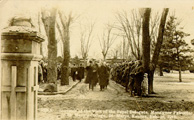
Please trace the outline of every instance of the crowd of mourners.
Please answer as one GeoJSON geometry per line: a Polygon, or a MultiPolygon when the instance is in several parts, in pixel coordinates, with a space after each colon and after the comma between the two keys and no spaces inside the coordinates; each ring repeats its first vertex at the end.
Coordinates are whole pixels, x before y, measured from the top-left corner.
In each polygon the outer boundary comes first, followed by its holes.
{"type": "Polygon", "coordinates": [[[110,69],[106,64],[105,62],[98,62],[95,60],[89,60],[89,61],[86,67],[84,69],[83,64],[81,64],[78,66],[75,65],[77,64],[73,64],[73,66],[71,68],[71,76],[73,80],[73,81],[78,80],[81,82],[83,78],[84,79],[85,77],[85,79],[84,83],[89,84],[89,89],[94,90],[94,88],[97,84],[98,82],[100,86],[100,89],[101,91],[107,88],[109,81],[109,77],[110,69]]]}
{"type": "Polygon", "coordinates": [[[85,83],[88,83],[89,85],[89,89],[92,89],[92,91],[99,81],[100,89],[101,91],[107,88],[107,87],[109,83],[109,78],[110,68],[105,64],[107,63],[103,62],[97,63],[97,61],[93,60],[94,61],[90,60],[88,66],[86,68],[87,73],[85,81],[85,83]]]}
{"type": "MultiPolygon", "coordinates": [[[[137,96],[141,96],[146,93],[145,92],[147,88],[145,88],[145,75],[143,71],[142,62],[143,61],[138,60],[112,64],[113,65],[109,65],[105,62],[101,61],[100,62],[93,59],[88,61],[87,66],[84,67],[83,63],[78,65],[74,64],[70,65],[70,75],[73,80],[74,81],[79,80],[80,82],[85,79],[84,83],[89,84],[89,89],[94,90],[94,88],[97,84],[97,82],[100,86],[101,91],[107,88],[107,87],[109,83],[109,79],[111,79],[117,83],[120,84],[125,87],[126,92],[130,92],[132,96],[137,95],[137,96]]],[[[42,61],[39,62],[38,73],[39,83],[43,82],[44,83],[48,82],[47,81],[47,64],[42,61]]],[[[57,64],[57,80],[61,79],[61,64],[57,64]]]]}

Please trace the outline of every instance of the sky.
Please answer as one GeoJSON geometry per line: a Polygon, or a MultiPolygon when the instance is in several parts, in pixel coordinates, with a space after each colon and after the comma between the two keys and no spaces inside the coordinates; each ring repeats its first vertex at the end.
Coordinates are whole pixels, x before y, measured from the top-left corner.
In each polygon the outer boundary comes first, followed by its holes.
{"type": "MultiPolygon", "coordinates": [[[[91,22],[95,22],[94,31],[94,35],[97,36],[103,32],[104,25],[108,23],[112,23],[116,21],[115,17],[115,13],[122,10],[126,11],[130,11],[132,9],[136,9],[144,7],[151,7],[153,11],[160,11],[166,7],[170,8],[170,14],[175,11],[177,18],[183,19],[181,25],[184,26],[184,31],[190,34],[190,36],[186,38],[186,42],[190,44],[190,40],[194,38],[194,1],[188,0],[183,1],[175,0],[168,1],[166,0],[153,0],[155,1],[149,0],[54,0],[56,1],[48,0],[0,0],[0,27],[1,29],[7,26],[8,20],[12,17],[16,15],[21,15],[30,16],[34,21],[35,26],[37,26],[37,14],[40,9],[43,8],[55,7],[64,11],[68,15],[71,11],[74,16],[79,16],[72,25],[70,31],[71,29],[70,40],[70,45],[71,57],[74,57],[76,55],[80,56],[80,28],[80,24],[86,25],[91,22]]],[[[94,37],[92,44],[90,49],[89,56],[91,58],[96,58],[98,59],[102,58],[100,46],[97,37],[94,37]]],[[[121,40],[117,39],[113,44],[113,48],[120,44],[121,40]]],[[[42,26],[41,30],[43,35],[45,35],[44,29],[42,26]]],[[[44,43],[45,52],[46,50],[47,40],[44,43]]],[[[58,49],[58,54],[60,56],[62,50],[58,49]]],[[[59,48],[62,43],[59,41],[58,48],[59,48]]]]}

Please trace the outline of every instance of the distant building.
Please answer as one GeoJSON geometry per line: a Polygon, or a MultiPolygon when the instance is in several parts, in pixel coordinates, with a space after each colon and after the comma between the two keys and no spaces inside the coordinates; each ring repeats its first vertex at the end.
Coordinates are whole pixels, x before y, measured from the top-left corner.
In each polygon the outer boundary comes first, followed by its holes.
{"type": "Polygon", "coordinates": [[[106,62],[110,64],[113,63],[121,63],[125,61],[125,59],[106,59],[106,62]]]}

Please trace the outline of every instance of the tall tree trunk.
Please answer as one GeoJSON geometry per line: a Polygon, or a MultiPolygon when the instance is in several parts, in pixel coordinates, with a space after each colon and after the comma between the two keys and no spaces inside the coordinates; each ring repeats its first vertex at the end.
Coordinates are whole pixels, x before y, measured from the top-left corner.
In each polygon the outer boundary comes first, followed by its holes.
{"type": "Polygon", "coordinates": [[[42,11],[42,20],[44,24],[45,29],[48,39],[48,58],[47,75],[47,79],[49,83],[55,83],[57,79],[57,60],[56,62],[57,58],[57,42],[55,38],[56,38],[55,35],[55,30],[56,14],[56,9],[54,8],[50,10],[50,15],[46,14],[46,12],[44,11],[42,11]]]}
{"type": "Polygon", "coordinates": [[[151,11],[151,8],[146,8],[144,13],[143,20],[142,35],[143,39],[142,37],[142,47],[143,53],[142,51],[143,55],[142,53],[143,57],[143,64],[144,72],[147,73],[149,72],[150,56],[150,42],[149,27],[149,23],[151,11]]]}
{"type": "Polygon", "coordinates": [[[70,50],[69,43],[70,45],[69,40],[69,35],[65,36],[68,37],[64,40],[63,45],[64,58],[63,61],[61,71],[62,75],[61,73],[61,85],[69,85],[69,71],[70,73],[69,69],[70,55],[70,50]]]}
{"type": "Polygon", "coordinates": [[[179,69],[179,82],[182,82],[181,71],[181,66],[179,69]]]}
{"type": "Polygon", "coordinates": [[[84,57],[83,56],[84,68],[86,68],[87,64],[86,58],[84,57]]]}
{"type": "Polygon", "coordinates": [[[148,76],[148,92],[149,94],[153,94],[154,93],[153,90],[154,92],[153,87],[153,83],[154,75],[154,71],[149,71],[148,76]]]}
{"type": "Polygon", "coordinates": [[[159,76],[163,76],[163,70],[162,72],[163,68],[160,64],[159,71],[159,76]]]}
{"type": "Polygon", "coordinates": [[[161,19],[160,22],[158,34],[157,41],[154,52],[152,59],[151,65],[150,66],[150,70],[149,75],[150,73],[148,80],[148,85],[149,83],[148,90],[149,94],[150,94],[154,93],[153,86],[154,74],[156,66],[157,65],[160,51],[163,41],[163,37],[165,26],[167,16],[169,9],[167,8],[165,8],[162,13],[161,19]]]}
{"type": "Polygon", "coordinates": [[[180,58],[178,56],[179,66],[179,82],[182,82],[181,71],[181,65],[180,58]]]}
{"type": "Polygon", "coordinates": [[[106,54],[103,54],[103,59],[105,62],[106,58],[106,54]]]}

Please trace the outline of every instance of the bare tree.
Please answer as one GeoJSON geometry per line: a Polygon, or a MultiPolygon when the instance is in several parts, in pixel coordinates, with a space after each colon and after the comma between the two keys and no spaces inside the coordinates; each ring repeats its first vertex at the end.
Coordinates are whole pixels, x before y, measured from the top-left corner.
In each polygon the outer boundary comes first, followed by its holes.
{"type": "Polygon", "coordinates": [[[151,57],[152,56],[156,45],[157,40],[158,32],[160,21],[160,17],[161,17],[159,13],[160,12],[156,12],[154,15],[154,12],[150,18],[150,36],[151,44],[150,42],[151,46],[150,45],[151,49],[150,47],[151,52],[150,50],[151,53],[151,57]]]}
{"type": "Polygon", "coordinates": [[[69,70],[70,54],[70,25],[72,24],[73,20],[72,14],[71,13],[67,16],[65,16],[61,11],[57,12],[59,13],[60,23],[61,21],[61,28],[58,22],[57,24],[57,28],[61,37],[63,44],[63,62],[61,68],[61,85],[69,85],[69,70]]]}
{"type": "Polygon", "coordinates": [[[88,53],[90,49],[93,38],[93,31],[95,23],[93,22],[94,23],[90,23],[89,26],[85,27],[84,31],[82,28],[81,33],[80,39],[81,45],[81,54],[84,61],[84,65],[86,66],[86,60],[88,57],[88,53]]]}
{"type": "Polygon", "coordinates": [[[168,12],[168,8],[165,8],[162,13],[159,26],[157,39],[153,55],[150,63],[150,42],[151,38],[150,37],[149,24],[150,18],[151,8],[145,8],[145,10],[143,18],[143,25],[142,30],[143,34],[142,36],[143,42],[142,40],[143,54],[143,62],[144,72],[147,72],[148,74],[148,90],[149,94],[154,93],[153,88],[153,83],[154,73],[158,60],[161,47],[161,46],[163,42],[163,38],[165,26],[167,16],[168,12]]]}
{"type": "Polygon", "coordinates": [[[112,50],[111,53],[111,58],[113,59],[117,59],[118,57],[118,50],[114,49],[116,50],[112,50]]]}
{"type": "Polygon", "coordinates": [[[111,33],[113,29],[113,25],[108,24],[106,27],[105,33],[104,31],[102,35],[100,39],[99,37],[99,41],[103,57],[104,61],[105,60],[109,50],[112,45],[117,37],[116,35],[111,34],[111,33]]]}
{"type": "Polygon", "coordinates": [[[130,18],[126,11],[120,12],[119,11],[116,15],[116,18],[119,23],[120,24],[116,26],[117,29],[123,33],[120,34],[122,34],[121,36],[125,35],[126,39],[127,38],[129,46],[130,46],[130,49],[133,56],[138,60],[142,59],[141,58],[141,48],[140,43],[142,22],[140,21],[142,21],[142,17],[137,11],[133,10],[132,9],[130,16],[131,14],[130,18]]]}
{"type": "Polygon", "coordinates": [[[150,24],[151,9],[152,8],[145,8],[145,11],[143,16],[143,20],[142,23],[143,21],[142,34],[142,47],[143,55],[142,53],[143,62],[144,72],[147,72],[147,74],[149,70],[150,58],[150,41],[151,43],[150,34],[150,30],[149,32],[150,28],[150,26],[149,22],[150,24]]]}
{"type": "Polygon", "coordinates": [[[122,43],[118,44],[116,46],[112,51],[113,58],[117,58],[117,59],[120,58],[120,59],[123,58],[122,44],[122,43]],[[115,56],[116,56],[117,57],[115,57],[115,56]]]}
{"type": "Polygon", "coordinates": [[[57,43],[55,33],[56,14],[57,10],[56,8],[53,8],[48,10],[42,9],[41,11],[42,19],[48,40],[48,58],[47,75],[47,79],[49,83],[55,83],[57,79],[57,60],[56,62],[57,56],[57,43]]]}
{"type": "Polygon", "coordinates": [[[130,50],[130,46],[128,42],[128,39],[127,41],[125,36],[123,36],[123,58],[122,56],[123,60],[127,60],[131,59],[131,56],[129,50],[130,50]]]}

